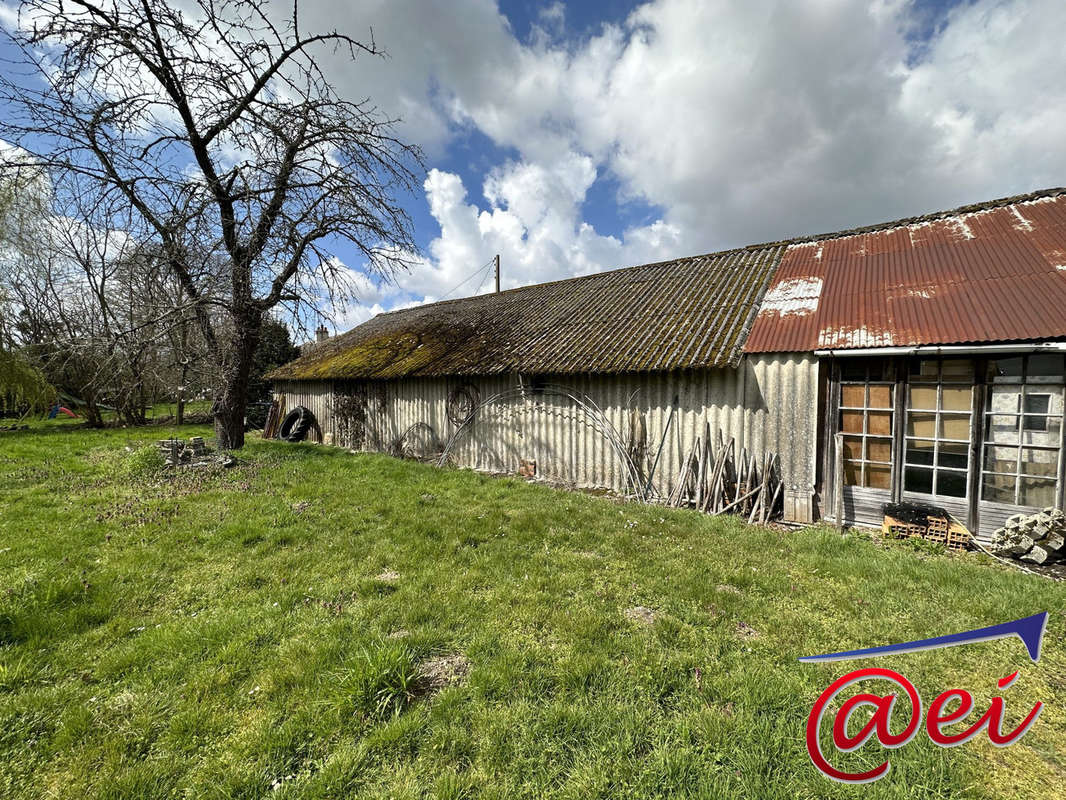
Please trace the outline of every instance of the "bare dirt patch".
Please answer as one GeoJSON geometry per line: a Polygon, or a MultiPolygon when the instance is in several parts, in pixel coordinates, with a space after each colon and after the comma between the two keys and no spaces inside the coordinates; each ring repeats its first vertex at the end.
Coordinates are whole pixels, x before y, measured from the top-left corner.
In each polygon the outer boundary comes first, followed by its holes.
{"type": "Polygon", "coordinates": [[[739,621],[736,626],[736,633],[742,637],[751,638],[759,638],[761,634],[745,622],[743,621],[739,621]]]}
{"type": "Polygon", "coordinates": [[[470,670],[470,664],[466,657],[460,654],[452,654],[429,659],[421,663],[417,669],[417,676],[424,691],[434,692],[460,684],[466,679],[470,670]]]}
{"type": "Polygon", "coordinates": [[[654,623],[658,616],[657,612],[650,608],[643,606],[637,606],[625,610],[624,614],[627,619],[641,624],[650,626],[654,623]]]}

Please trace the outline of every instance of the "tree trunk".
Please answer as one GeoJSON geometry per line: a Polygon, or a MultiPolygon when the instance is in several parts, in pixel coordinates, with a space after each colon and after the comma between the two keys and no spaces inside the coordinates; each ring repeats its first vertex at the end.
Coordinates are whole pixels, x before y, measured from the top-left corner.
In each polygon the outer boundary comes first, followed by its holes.
{"type": "Polygon", "coordinates": [[[180,384],[177,391],[176,412],[176,423],[179,427],[184,424],[185,399],[185,383],[187,379],[187,375],[188,367],[187,363],[183,363],[181,371],[180,384]]]}
{"type": "Polygon", "coordinates": [[[224,369],[222,386],[213,404],[214,427],[219,449],[226,450],[235,450],[243,447],[248,384],[253,359],[260,335],[261,316],[258,312],[235,318],[235,328],[230,360],[224,369]]]}
{"type": "Polygon", "coordinates": [[[94,393],[87,391],[83,391],[84,399],[84,412],[87,425],[92,428],[100,428],[104,427],[102,413],[96,402],[94,393]]]}

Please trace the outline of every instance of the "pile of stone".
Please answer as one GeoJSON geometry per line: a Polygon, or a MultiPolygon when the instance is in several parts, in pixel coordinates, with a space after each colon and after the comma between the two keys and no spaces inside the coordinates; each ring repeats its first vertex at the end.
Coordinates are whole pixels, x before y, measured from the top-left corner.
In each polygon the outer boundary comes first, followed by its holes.
{"type": "Polygon", "coordinates": [[[158,441],[158,446],[167,466],[173,467],[186,466],[198,467],[219,464],[224,467],[230,467],[236,465],[236,460],[230,454],[212,454],[205,445],[203,437],[197,436],[190,438],[188,443],[181,439],[167,439],[158,441]]]}
{"type": "Polygon", "coordinates": [[[167,439],[158,441],[158,447],[168,466],[175,466],[190,463],[194,460],[202,458],[208,453],[202,436],[191,437],[187,446],[183,439],[167,439]]]}
{"type": "Polygon", "coordinates": [[[1007,519],[1005,526],[995,531],[993,535],[990,550],[997,555],[1016,558],[1031,563],[1041,565],[1054,563],[1061,560],[1066,560],[1066,515],[1061,510],[1049,507],[1038,513],[1028,515],[1020,514],[1014,515],[1007,519]]]}

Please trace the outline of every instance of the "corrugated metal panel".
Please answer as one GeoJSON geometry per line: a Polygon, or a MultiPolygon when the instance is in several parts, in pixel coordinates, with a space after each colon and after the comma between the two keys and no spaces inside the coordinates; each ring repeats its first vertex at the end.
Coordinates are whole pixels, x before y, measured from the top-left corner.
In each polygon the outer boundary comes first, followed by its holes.
{"type": "Polygon", "coordinates": [[[1035,340],[1066,337],[1066,197],[1059,189],[1038,197],[934,217],[882,229],[788,245],[744,349],[748,353],[1035,340]]]}
{"type": "MultiPolygon", "coordinates": [[[[640,465],[645,476],[657,462],[652,486],[665,495],[673,489],[682,461],[707,422],[727,440],[756,453],[777,452],[786,488],[809,497],[814,492],[816,443],[818,360],[809,354],[786,354],[745,358],[738,370],[731,368],[617,375],[547,375],[541,379],[551,385],[564,385],[597,406],[628,442],[633,410],[642,415],[647,438],[640,465]]],[[[628,475],[615,451],[581,407],[566,398],[535,394],[509,399],[482,411],[454,451],[457,464],[489,472],[514,473],[521,459],[536,460],[538,475],[581,487],[625,491],[628,475]]],[[[477,387],[482,399],[516,388],[518,379],[510,376],[481,376],[468,378],[415,378],[382,382],[384,403],[367,421],[375,434],[367,438],[367,449],[387,449],[413,426],[428,425],[442,443],[456,430],[447,415],[447,400],[452,389],[467,382],[477,387]]],[[[299,383],[302,394],[290,393],[288,381],[278,385],[289,398],[289,404],[310,396],[306,387],[318,385],[318,395],[328,394],[330,383],[299,383]]],[[[329,407],[316,395],[318,407],[329,407]]],[[[330,419],[324,427],[336,430],[330,419]]]]}
{"type": "Polygon", "coordinates": [[[328,427],[332,416],[332,409],[331,404],[333,383],[328,381],[289,381],[285,383],[283,392],[279,389],[275,394],[283,393],[286,397],[286,405],[285,409],[287,413],[297,406],[303,406],[311,410],[322,427],[323,435],[327,436],[332,433],[332,428],[328,427]]]}
{"type": "Polygon", "coordinates": [[[761,298],[779,260],[784,246],[773,245],[658,263],[381,314],[344,335],[313,347],[309,353],[272,373],[274,379],[347,378],[507,374],[520,371],[541,374],[608,373],[655,371],[714,366],[736,366],[761,298]]]}

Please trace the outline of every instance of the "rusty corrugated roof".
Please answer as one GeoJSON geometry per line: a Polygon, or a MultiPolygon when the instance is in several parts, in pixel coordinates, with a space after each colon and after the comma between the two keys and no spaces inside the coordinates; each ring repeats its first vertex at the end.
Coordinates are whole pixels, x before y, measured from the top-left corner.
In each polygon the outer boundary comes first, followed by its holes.
{"type": "Polygon", "coordinates": [[[306,355],[272,372],[273,379],[353,378],[493,374],[516,372],[555,373],[648,371],[698,367],[736,366],[741,359],[743,343],[785,246],[776,244],[657,263],[422,306],[381,314],[343,335],[314,346],[306,355]]]}
{"type": "Polygon", "coordinates": [[[748,352],[778,352],[877,347],[1008,342],[1066,337],[1066,189],[1055,189],[922,217],[789,243],[744,349],[748,352]]]}

